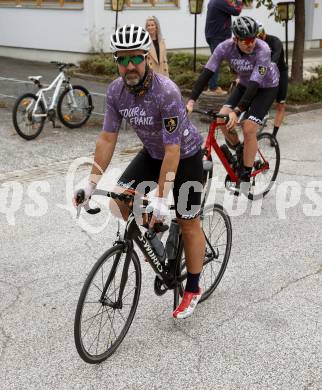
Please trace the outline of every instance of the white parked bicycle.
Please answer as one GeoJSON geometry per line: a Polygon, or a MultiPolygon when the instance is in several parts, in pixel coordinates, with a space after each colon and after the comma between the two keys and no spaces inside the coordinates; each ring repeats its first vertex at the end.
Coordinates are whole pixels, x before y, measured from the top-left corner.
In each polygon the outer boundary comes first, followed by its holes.
{"type": "Polygon", "coordinates": [[[56,111],[61,122],[68,128],[78,128],[84,125],[89,118],[93,109],[92,98],[89,92],[85,87],[78,85],[72,86],[70,82],[70,77],[65,75],[64,69],[69,68],[76,65],[57,62],[51,62],[59,68],[59,74],[51,84],[45,88],[40,82],[41,76],[29,76],[28,79],[34,82],[39,89],[36,94],[30,93],[26,93],[18,97],[13,108],[13,124],[18,134],[26,140],[30,140],[36,138],[41,132],[47,117],[52,123],[54,128],[59,126],[55,125],[56,115],[56,111]],[[54,93],[48,104],[45,95],[45,93],[54,89],[54,93]]]}

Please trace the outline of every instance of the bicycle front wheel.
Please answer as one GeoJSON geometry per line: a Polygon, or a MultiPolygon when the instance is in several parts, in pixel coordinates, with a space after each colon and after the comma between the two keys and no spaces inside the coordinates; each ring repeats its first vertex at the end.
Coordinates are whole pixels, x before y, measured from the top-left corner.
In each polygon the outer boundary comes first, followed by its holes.
{"type": "Polygon", "coordinates": [[[122,244],[115,246],[104,253],[94,266],[88,276],[85,282],[80,295],[75,315],[74,330],[75,345],[80,356],[85,362],[93,364],[102,362],[114,353],[121,343],[126,335],[133,320],[138,304],[141,287],[141,269],[139,260],[137,254],[133,251],[127,269],[125,260],[126,256],[122,244]],[[120,295],[121,278],[125,278],[125,286],[123,291],[120,295]]]}
{"type": "Polygon", "coordinates": [[[269,133],[264,132],[257,136],[258,148],[254,163],[254,172],[258,172],[255,176],[251,178],[251,185],[250,192],[248,196],[249,200],[257,200],[265,196],[270,190],[274,184],[278,173],[280,162],[280,151],[278,143],[275,137],[274,137],[269,133]]]}
{"type": "Polygon", "coordinates": [[[81,86],[74,86],[70,89],[66,88],[61,94],[57,105],[57,112],[60,120],[66,127],[71,128],[78,128],[84,125],[88,120],[91,114],[93,108],[92,105],[92,98],[89,92],[85,87],[81,86]]]}
{"type": "MultiPolygon", "coordinates": [[[[199,303],[206,300],[214,291],[220,283],[226,269],[230,256],[232,241],[232,228],[230,218],[229,216],[222,206],[217,204],[207,205],[203,211],[201,218],[202,228],[204,232],[206,243],[205,257],[199,283],[200,288],[202,288],[203,293],[199,303]]],[[[181,262],[181,275],[186,271],[186,261],[185,263],[184,252],[181,262]]],[[[183,284],[180,289],[180,295],[183,295],[184,287],[183,284]]]]}
{"type": "Polygon", "coordinates": [[[23,138],[27,140],[31,140],[37,137],[41,132],[43,128],[46,117],[46,111],[42,101],[40,100],[36,106],[38,98],[35,94],[27,93],[20,96],[16,101],[13,108],[12,117],[14,126],[17,133],[23,138]]]}

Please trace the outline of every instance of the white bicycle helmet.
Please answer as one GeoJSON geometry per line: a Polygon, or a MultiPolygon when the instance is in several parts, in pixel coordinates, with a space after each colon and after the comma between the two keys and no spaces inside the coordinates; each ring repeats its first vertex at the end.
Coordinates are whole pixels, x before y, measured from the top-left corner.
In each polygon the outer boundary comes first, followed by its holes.
{"type": "Polygon", "coordinates": [[[152,42],[151,39],[150,34],[140,26],[132,24],[130,25],[125,25],[117,29],[116,32],[111,35],[110,44],[113,53],[122,50],[141,50],[148,51],[152,42]]]}

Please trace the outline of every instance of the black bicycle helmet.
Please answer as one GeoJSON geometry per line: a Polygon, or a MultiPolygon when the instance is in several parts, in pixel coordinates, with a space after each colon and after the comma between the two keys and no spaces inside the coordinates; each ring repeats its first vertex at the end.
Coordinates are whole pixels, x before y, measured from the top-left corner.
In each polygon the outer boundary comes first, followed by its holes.
{"type": "Polygon", "coordinates": [[[130,24],[132,25],[125,25],[117,29],[116,32],[111,35],[110,44],[113,53],[122,50],[136,50],[140,49],[141,50],[148,51],[152,42],[151,38],[149,33],[141,27],[136,25],[130,24]]]}
{"type": "Polygon", "coordinates": [[[254,38],[257,36],[258,30],[258,26],[256,22],[253,18],[246,16],[242,16],[237,18],[233,21],[232,30],[234,36],[241,39],[254,38]]]}

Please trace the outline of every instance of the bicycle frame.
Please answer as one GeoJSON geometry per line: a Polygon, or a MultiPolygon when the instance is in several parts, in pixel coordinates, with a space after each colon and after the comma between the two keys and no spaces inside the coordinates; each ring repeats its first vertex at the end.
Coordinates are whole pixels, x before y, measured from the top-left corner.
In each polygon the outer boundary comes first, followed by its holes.
{"type": "MultiPolygon", "coordinates": [[[[69,83],[69,82],[65,75],[64,71],[60,71],[59,74],[50,85],[46,88],[41,88],[36,94],[38,97],[37,101],[34,108],[33,107],[32,115],[35,117],[46,117],[48,111],[54,109],[56,106],[59,95],[60,89],[63,83],[69,83]],[[42,100],[45,106],[46,114],[37,114],[35,113],[38,107],[38,103],[42,100]],[[49,108],[48,107],[46,98],[44,92],[47,92],[53,89],[54,89],[55,87],[55,89],[49,108]]],[[[76,105],[76,103],[73,93],[72,95],[73,105],[76,105]]],[[[29,108],[28,106],[27,109],[29,108]]]]}
{"type": "MultiPolygon", "coordinates": [[[[149,242],[141,232],[132,209],[130,209],[130,213],[125,227],[124,236],[122,239],[119,233],[117,234],[118,238],[113,245],[120,245],[126,255],[124,266],[122,273],[118,297],[116,303],[105,302],[105,295],[114,277],[120,260],[120,255],[115,259],[113,263],[109,278],[107,280],[102,291],[100,301],[112,306],[116,308],[120,308],[122,304],[122,297],[128,276],[128,271],[132,255],[134,250],[133,246],[133,242],[135,242],[160,280],[165,285],[167,289],[176,289],[186,279],[187,274],[180,274],[181,257],[183,250],[183,241],[182,234],[179,235],[179,240],[175,259],[170,261],[168,266],[159,260],[149,242]]],[[[102,195],[121,200],[125,198],[133,200],[133,195],[124,195],[98,189],[92,195],[102,195]]],[[[207,255],[207,259],[204,263],[204,265],[213,260],[218,258],[219,254],[212,246],[205,234],[206,241],[212,253],[207,255]]],[[[96,214],[101,211],[99,207],[91,209],[88,205],[84,207],[87,212],[91,214],[96,214]]],[[[76,197],[79,204],[83,203],[85,194],[83,190],[80,190],[76,197]]],[[[78,207],[77,216],[79,216],[81,206],[78,207]]],[[[143,199],[143,205],[147,206],[147,201],[143,199]]],[[[202,218],[203,213],[200,214],[202,218]]]]}
{"type": "Polygon", "coordinates": [[[128,219],[125,230],[124,238],[124,242],[128,244],[129,241],[134,241],[137,245],[148,261],[152,267],[155,273],[165,282],[168,287],[170,287],[170,279],[164,264],[160,262],[149,242],[141,232],[135,220],[134,212],[131,212],[128,219]]]}
{"type": "MultiPolygon", "coordinates": [[[[236,183],[239,181],[239,177],[232,168],[227,160],[216,139],[216,135],[215,131],[218,126],[224,126],[224,123],[219,123],[215,119],[210,125],[208,134],[205,145],[205,149],[207,152],[206,156],[207,160],[211,160],[211,151],[213,148],[215,152],[220,160],[231,180],[231,181],[236,183]]],[[[251,173],[251,177],[255,177],[259,173],[269,169],[269,163],[264,157],[258,148],[258,151],[262,158],[265,164],[261,168],[256,170],[251,173]]]]}
{"type": "MultiPolygon", "coordinates": [[[[169,273],[164,264],[159,261],[148,241],[141,232],[135,220],[134,212],[131,212],[128,218],[126,226],[123,240],[116,241],[115,244],[121,244],[126,252],[126,256],[123,269],[122,274],[118,297],[116,302],[111,304],[117,308],[120,308],[122,304],[122,298],[128,276],[128,271],[133,250],[133,240],[137,245],[151,266],[158,277],[164,282],[168,289],[172,289],[186,278],[184,275],[176,281],[173,274],[169,273]]],[[[106,293],[115,275],[120,258],[119,255],[114,261],[111,271],[102,291],[100,300],[103,302],[106,293]]],[[[182,238],[180,234],[178,252],[180,255],[182,250],[182,238]]],[[[175,260],[176,264],[179,260],[175,260]]]]}

